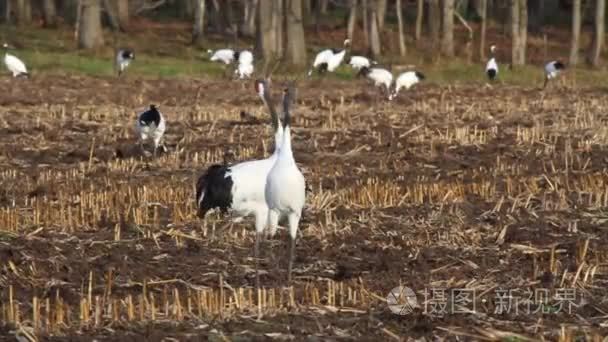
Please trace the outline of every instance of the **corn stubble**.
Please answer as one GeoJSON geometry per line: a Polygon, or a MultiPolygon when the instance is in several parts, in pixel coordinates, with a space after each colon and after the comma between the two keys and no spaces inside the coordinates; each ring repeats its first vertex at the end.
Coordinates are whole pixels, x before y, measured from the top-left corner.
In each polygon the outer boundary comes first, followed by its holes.
{"type": "MultiPolygon", "coordinates": [[[[375,337],[397,339],[407,336],[412,325],[388,318],[385,295],[401,283],[414,288],[421,304],[424,288],[465,288],[489,296],[495,288],[574,288],[583,296],[585,309],[576,316],[559,315],[543,321],[540,316],[518,317],[518,321],[492,314],[492,307],[481,307],[462,320],[430,319],[416,311],[417,320],[427,320],[439,336],[462,335],[487,339],[526,338],[572,341],[579,337],[600,340],[600,327],[608,325],[606,303],[600,301],[608,284],[608,217],[607,128],[608,97],[589,90],[567,89],[541,95],[510,88],[487,90],[464,86],[423,86],[390,104],[364,102],[364,86],[340,87],[334,97],[302,86],[294,126],[294,153],[310,186],[295,266],[296,280],[292,287],[283,287],[284,231],[264,254],[262,283],[267,286],[257,291],[251,284],[253,231],[251,222],[233,223],[214,213],[202,222],[195,217],[194,184],[199,172],[212,163],[239,161],[268,155],[270,131],[265,125],[242,122],[239,113],[244,107],[263,122],[269,121],[253,94],[237,94],[225,101],[208,100],[209,106],[164,107],[169,127],[166,137],[170,152],[155,159],[126,153],[134,141],[130,108],[116,104],[102,106],[18,105],[0,107],[1,127],[8,133],[1,137],[0,216],[0,321],[13,327],[14,333],[32,341],[48,336],[166,321],[200,324],[217,320],[241,322],[267,321],[285,314],[333,322],[359,316],[379,328],[325,331],[321,322],[319,336],[375,337]]],[[[195,94],[200,104],[206,101],[200,91],[195,94]]]]}

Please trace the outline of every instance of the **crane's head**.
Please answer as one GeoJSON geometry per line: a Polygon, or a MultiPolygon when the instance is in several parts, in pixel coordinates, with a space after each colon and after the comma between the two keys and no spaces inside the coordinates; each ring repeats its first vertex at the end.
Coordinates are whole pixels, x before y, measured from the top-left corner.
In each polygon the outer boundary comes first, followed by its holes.
{"type": "Polygon", "coordinates": [[[4,42],[2,46],[4,49],[8,49],[12,48],[12,46],[5,42],[5,44],[4,42]]]}
{"type": "Polygon", "coordinates": [[[259,79],[255,81],[255,88],[256,92],[260,98],[264,99],[265,97],[266,92],[267,88],[267,80],[261,79],[259,79]]]}
{"type": "Polygon", "coordinates": [[[566,68],[564,64],[560,61],[556,61],[554,64],[555,69],[558,70],[562,70],[566,68]]]}
{"type": "Polygon", "coordinates": [[[492,54],[496,52],[496,45],[492,44],[490,47],[490,51],[492,54]]]}
{"type": "Polygon", "coordinates": [[[344,44],[345,47],[347,47],[351,45],[351,40],[349,39],[345,39],[344,44]]]}

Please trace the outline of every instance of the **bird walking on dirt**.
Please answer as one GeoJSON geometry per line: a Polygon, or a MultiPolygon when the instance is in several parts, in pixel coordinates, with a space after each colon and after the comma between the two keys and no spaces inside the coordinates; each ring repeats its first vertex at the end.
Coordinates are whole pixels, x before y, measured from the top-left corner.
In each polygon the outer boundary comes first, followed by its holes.
{"type": "Polygon", "coordinates": [[[224,64],[228,65],[232,63],[239,58],[239,52],[232,49],[220,49],[215,51],[211,50],[207,50],[208,54],[211,54],[210,61],[215,62],[220,62],[224,64]]]}
{"type": "Polygon", "coordinates": [[[545,89],[547,85],[550,80],[558,77],[561,71],[565,69],[565,65],[560,61],[556,60],[557,61],[552,61],[546,64],[544,68],[545,76],[543,87],[542,89],[545,89]]]}
{"type": "Polygon", "coordinates": [[[401,74],[396,78],[393,92],[389,95],[388,100],[392,100],[392,99],[396,98],[401,88],[409,89],[413,86],[426,78],[425,75],[418,71],[408,71],[401,74]]]}
{"type": "Polygon", "coordinates": [[[383,94],[384,89],[386,91],[386,95],[390,97],[390,91],[393,81],[393,74],[388,70],[384,68],[378,67],[374,67],[370,68],[364,67],[359,70],[358,76],[363,76],[372,81],[375,87],[378,87],[381,94],[383,94]]]}
{"type": "Polygon", "coordinates": [[[26,66],[20,59],[13,55],[8,53],[7,49],[11,48],[7,43],[3,43],[3,47],[5,50],[4,63],[7,69],[12,73],[13,77],[25,77],[25,78],[29,77],[26,66]]]}
{"type": "Polygon", "coordinates": [[[312,66],[308,73],[309,78],[311,76],[314,70],[318,70],[319,73],[329,72],[333,72],[337,69],[344,59],[346,54],[347,54],[350,46],[350,39],[346,39],[344,42],[344,47],[342,50],[334,49],[327,49],[323,50],[316,55],[312,66]]]}
{"type": "Polygon", "coordinates": [[[256,238],[254,251],[256,266],[256,285],[259,289],[258,255],[260,241],[268,223],[268,208],[265,198],[265,185],[268,174],[278,158],[283,140],[283,127],[276,111],[270,95],[269,82],[265,80],[257,80],[255,84],[256,92],[268,108],[271,115],[275,146],[272,155],[264,159],[247,161],[232,165],[211,165],[203,175],[199,177],[196,187],[196,199],[198,206],[197,215],[202,219],[210,209],[218,208],[224,213],[230,210],[236,218],[236,222],[247,216],[254,215],[255,219],[256,238]]]}
{"type": "Polygon", "coordinates": [[[279,153],[275,163],[269,173],[267,177],[265,188],[265,196],[268,207],[268,227],[270,236],[273,236],[276,232],[279,221],[281,217],[287,217],[288,221],[290,240],[288,271],[288,282],[291,282],[291,277],[295,252],[296,240],[299,223],[305,203],[305,179],[298,167],[295,161],[292,150],[290,126],[291,122],[290,106],[295,94],[295,87],[289,86],[284,92],[283,105],[284,109],[283,134],[283,139],[279,153]]]}
{"type": "MultiPolygon", "coordinates": [[[[150,105],[149,109],[140,114],[136,124],[136,128],[139,135],[140,147],[143,151],[145,151],[143,143],[148,140],[152,140],[154,148],[154,156],[156,156],[158,148],[166,129],[166,125],[165,120],[162,114],[155,105],[150,105]]],[[[163,151],[165,151],[164,145],[162,145],[163,151]]]]}
{"type": "Polygon", "coordinates": [[[118,74],[119,78],[122,75],[131,62],[135,60],[134,52],[132,50],[128,49],[119,49],[116,55],[115,61],[118,74]]]}
{"type": "Polygon", "coordinates": [[[491,83],[493,81],[497,78],[499,70],[494,54],[495,54],[496,47],[495,45],[491,45],[490,50],[490,55],[491,57],[486,64],[486,75],[491,83]]]}

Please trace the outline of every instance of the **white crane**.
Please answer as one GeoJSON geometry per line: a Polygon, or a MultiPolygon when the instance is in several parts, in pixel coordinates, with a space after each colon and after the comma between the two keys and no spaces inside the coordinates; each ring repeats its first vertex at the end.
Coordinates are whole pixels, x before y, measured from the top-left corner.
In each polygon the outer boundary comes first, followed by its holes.
{"type": "Polygon", "coordinates": [[[565,69],[565,65],[560,61],[552,61],[548,63],[544,66],[545,78],[543,89],[546,87],[550,79],[554,79],[555,78],[559,75],[561,71],[565,69]]]}
{"type": "Polygon", "coordinates": [[[258,95],[267,106],[271,116],[275,143],[274,152],[268,158],[243,162],[233,165],[211,165],[197,181],[196,199],[198,206],[197,215],[202,219],[210,209],[218,208],[224,213],[230,210],[238,220],[253,214],[255,218],[256,240],[255,244],[256,276],[256,286],[259,286],[259,275],[257,271],[257,264],[259,252],[259,244],[268,221],[268,208],[265,198],[265,187],[267,176],[278,157],[283,139],[283,127],[276,112],[270,95],[269,82],[264,80],[257,80],[255,84],[258,95]]]}
{"type": "Polygon", "coordinates": [[[357,75],[364,76],[373,82],[374,86],[378,87],[382,93],[384,87],[386,93],[390,95],[390,90],[393,80],[393,74],[386,69],[378,67],[374,67],[370,68],[366,67],[362,67],[357,75]]]}
{"type": "Polygon", "coordinates": [[[166,128],[165,120],[161,112],[157,109],[155,105],[150,105],[149,109],[140,114],[136,123],[136,128],[139,135],[140,145],[141,149],[144,150],[143,143],[148,140],[152,140],[154,145],[154,155],[156,156],[157,149],[165,132],[166,128]]]}
{"type": "Polygon", "coordinates": [[[238,64],[235,70],[235,74],[241,79],[250,78],[254,71],[253,60],[253,54],[247,50],[242,50],[238,55],[238,64]]]}
{"type": "Polygon", "coordinates": [[[11,47],[7,43],[3,43],[3,47],[5,50],[4,62],[7,69],[12,73],[13,77],[29,77],[26,66],[20,59],[15,56],[8,53],[7,50],[11,47]]]}
{"type": "Polygon", "coordinates": [[[351,56],[348,61],[348,63],[353,69],[358,71],[359,70],[364,67],[370,68],[372,65],[376,65],[378,63],[375,61],[373,61],[366,57],[360,56],[351,56]]]}
{"type": "Polygon", "coordinates": [[[233,61],[238,60],[238,52],[232,49],[220,49],[215,51],[211,50],[207,50],[207,52],[211,55],[210,60],[211,61],[216,62],[220,62],[228,65],[232,63],[233,61]]]}
{"type": "Polygon", "coordinates": [[[322,73],[326,71],[330,72],[334,72],[337,68],[342,62],[345,56],[350,45],[350,40],[346,39],[344,42],[344,49],[340,50],[334,49],[327,49],[323,50],[317,54],[315,58],[312,66],[308,73],[310,77],[315,69],[322,73]]]}
{"type": "Polygon", "coordinates": [[[133,51],[129,49],[119,49],[116,55],[115,61],[118,72],[118,76],[121,76],[122,74],[130,64],[135,58],[133,51]]]}
{"type": "Polygon", "coordinates": [[[490,53],[491,57],[488,61],[486,65],[486,74],[488,78],[490,81],[494,81],[498,75],[499,69],[495,58],[494,55],[496,49],[496,45],[491,45],[490,49],[490,53]]]}
{"type": "Polygon", "coordinates": [[[265,187],[265,196],[268,207],[268,227],[270,236],[274,235],[281,217],[287,217],[288,221],[290,240],[288,271],[288,282],[291,282],[291,276],[295,252],[296,239],[298,230],[299,223],[305,202],[305,180],[296,163],[292,152],[290,126],[291,124],[290,105],[295,93],[295,87],[291,86],[285,89],[283,103],[284,111],[283,132],[283,140],[278,157],[274,165],[268,174],[265,187]]]}
{"type": "Polygon", "coordinates": [[[388,99],[391,100],[395,98],[398,94],[401,88],[409,89],[416,84],[421,81],[425,79],[425,75],[418,71],[408,71],[401,74],[396,78],[393,92],[389,95],[388,99]]]}

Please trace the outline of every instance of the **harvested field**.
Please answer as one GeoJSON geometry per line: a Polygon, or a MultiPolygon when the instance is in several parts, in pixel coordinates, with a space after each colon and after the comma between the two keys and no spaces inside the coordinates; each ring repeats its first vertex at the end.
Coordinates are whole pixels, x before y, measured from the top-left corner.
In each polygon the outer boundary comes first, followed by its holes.
{"type": "MultiPolygon", "coordinates": [[[[169,337],[182,341],[206,338],[217,340],[414,340],[582,340],[600,341],[608,330],[608,95],[601,89],[550,88],[546,91],[505,85],[488,88],[478,84],[446,86],[425,83],[390,103],[376,100],[376,92],[364,83],[324,80],[300,81],[294,110],[293,149],[309,188],[298,241],[294,284],[286,288],[288,237],[284,228],[265,244],[262,263],[264,289],[256,292],[253,254],[254,230],[251,218],[237,224],[215,212],[204,221],[197,219],[193,190],[197,177],[212,163],[241,161],[267,155],[272,140],[267,112],[254,92],[252,83],[166,79],[156,80],[42,76],[31,80],[0,79],[0,337],[26,335],[48,341],[79,340],[159,341],[169,337]],[[151,103],[158,105],[168,121],[165,142],[169,151],[156,159],[140,155],[133,129],[137,113],[151,103]],[[414,290],[418,305],[402,315],[390,312],[385,297],[399,284],[414,290]]],[[[281,80],[274,80],[274,94],[278,95],[281,80]]]]}

